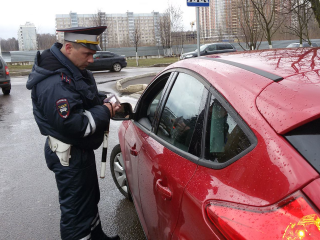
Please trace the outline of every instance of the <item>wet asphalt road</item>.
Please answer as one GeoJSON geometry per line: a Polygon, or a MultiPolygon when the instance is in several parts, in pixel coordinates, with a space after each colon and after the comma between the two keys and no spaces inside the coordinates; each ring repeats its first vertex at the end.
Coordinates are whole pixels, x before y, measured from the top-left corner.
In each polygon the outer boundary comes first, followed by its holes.
{"type": "MultiPolygon", "coordinates": [[[[0,239],[13,240],[17,239],[48,240],[60,239],[60,232],[59,228],[60,214],[58,199],[58,193],[53,173],[47,168],[43,154],[43,149],[45,137],[40,134],[32,113],[32,105],[29,92],[25,87],[27,76],[22,77],[12,77],[12,88],[10,96],[5,96],[0,93],[0,218],[0,239]]],[[[101,220],[104,231],[108,234],[118,234],[124,240],[128,239],[143,240],[145,237],[135,210],[133,203],[123,197],[114,184],[109,169],[109,159],[112,148],[118,143],[117,130],[121,122],[112,121],[110,127],[108,155],[106,178],[99,180],[101,195],[99,206],[101,220]]],[[[116,79],[119,75],[109,72],[95,74],[98,80],[116,79]]],[[[115,81],[105,84],[99,84],[98,88],[107,91],[114,87],[115,81]]],[[[102,149],[101,147],[95,151],[98,172],[100,172],[100,162],[102,149]]],[[[122,70],[121,75],[140,74],[140,70],[122,70]]],[[[120,100],[124,102],[130,102],[134,105],[137,100],[123,95],[120,100]]],[[[147,71],[160,71],[161,67],[157,69],[147,69],[147,71]]],[[[141,68],[142,75],[146,72],[141,68]]]]}

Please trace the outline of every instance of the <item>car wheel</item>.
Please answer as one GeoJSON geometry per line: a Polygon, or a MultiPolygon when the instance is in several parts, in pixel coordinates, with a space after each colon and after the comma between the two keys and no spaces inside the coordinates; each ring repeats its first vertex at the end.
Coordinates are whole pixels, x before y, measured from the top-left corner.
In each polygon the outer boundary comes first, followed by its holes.
{"type": "Polygon", "coordinates": [[[115,72],[120,72],[122,68],[120,64],[119,63],[115,63],[113,66],[113,69],[111,69],[115,72]]]}
{"type": "Polygon", "coordinates": [[[2,91],[4,95],[9,95],[10,94],[10,90],[12,89],[6,89],[2,88],[2,91]]]}
{"type": "Polygon", "coordinates": [[[110,168],[113,179],[116,185],[119,190],[125,197],[131,201],[132,201],[132,199],[128,184],[124,166],[124,163],[120,146],[120,143],[113,148],[113,149],[111,153],[110,160],[110,168]]]}

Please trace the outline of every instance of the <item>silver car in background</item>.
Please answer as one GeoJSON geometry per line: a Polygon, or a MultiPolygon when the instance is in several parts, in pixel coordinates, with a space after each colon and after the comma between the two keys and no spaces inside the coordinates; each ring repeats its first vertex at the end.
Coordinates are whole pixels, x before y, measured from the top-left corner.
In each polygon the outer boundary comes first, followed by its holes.
{"type": "MultiPolygon", "coordinates": [[[[230,43],[226,42],[221,42],[217,43],[213,43],[202,45],[200,47],[200,56],[208,55],[213,54],[217,54],[229,52],[235,52],[237,51],[235,47],[230,43]]],[[[192,52],[185,53],[181,55],[180,59],[185,59],[189,58],[196,57],[198,56],[197,51],[197,49],[192,52]]]]}

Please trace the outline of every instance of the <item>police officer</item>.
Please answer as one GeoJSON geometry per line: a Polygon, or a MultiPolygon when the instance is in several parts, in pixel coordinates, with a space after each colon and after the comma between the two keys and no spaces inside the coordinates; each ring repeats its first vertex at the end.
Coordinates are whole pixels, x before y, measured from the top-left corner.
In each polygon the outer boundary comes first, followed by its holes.
{"type": "Polygon", "coordinates": [[[100,27],[62,29],[57,31],[64,32],[64,44],[56,43],[49,49],[37,54],[33,68],[26,85],[31,92],[34,116],[42,135],[48,136],[45,143],[45,157],[48,168],[54,172],[59,192],[59,198],[61,213],[60,229],[61,233],[61,238],[70,240],[77,239],[119,239],[119,236],[107,237],[102,229],[98,209],[98,204],[100,197],[94,151],[100,146],[103,141],[104,132],[109,124],[110,119],[119,108],[110,103],[103,103],[105,96],[99,94],[94,78],[91,72],[85,69],[93,60],[93,54],[100,50],[98,37],[106,29],[105,25],[100,27]]]}

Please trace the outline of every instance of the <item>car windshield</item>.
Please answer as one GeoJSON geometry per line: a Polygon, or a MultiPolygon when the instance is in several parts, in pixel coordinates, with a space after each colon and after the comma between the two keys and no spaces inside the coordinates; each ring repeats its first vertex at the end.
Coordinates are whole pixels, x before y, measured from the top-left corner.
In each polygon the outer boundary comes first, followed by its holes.
{"type": "Polygon", "coordinates": [[[317,119],[302,126],[292,131],[285,135],[285,137],[302,156],[320,173],[320,150],[319,146],[320,142],[320,119],[317,119]]]}
{"type": "MultiPolygon", "coordinates": [[[[200,51],[204,51],[208,45],[203,45],[201,46],[200,47],[200,51]]],[[[197,51],[197,50],[198,49],[194,50],[197,51]]]]}

